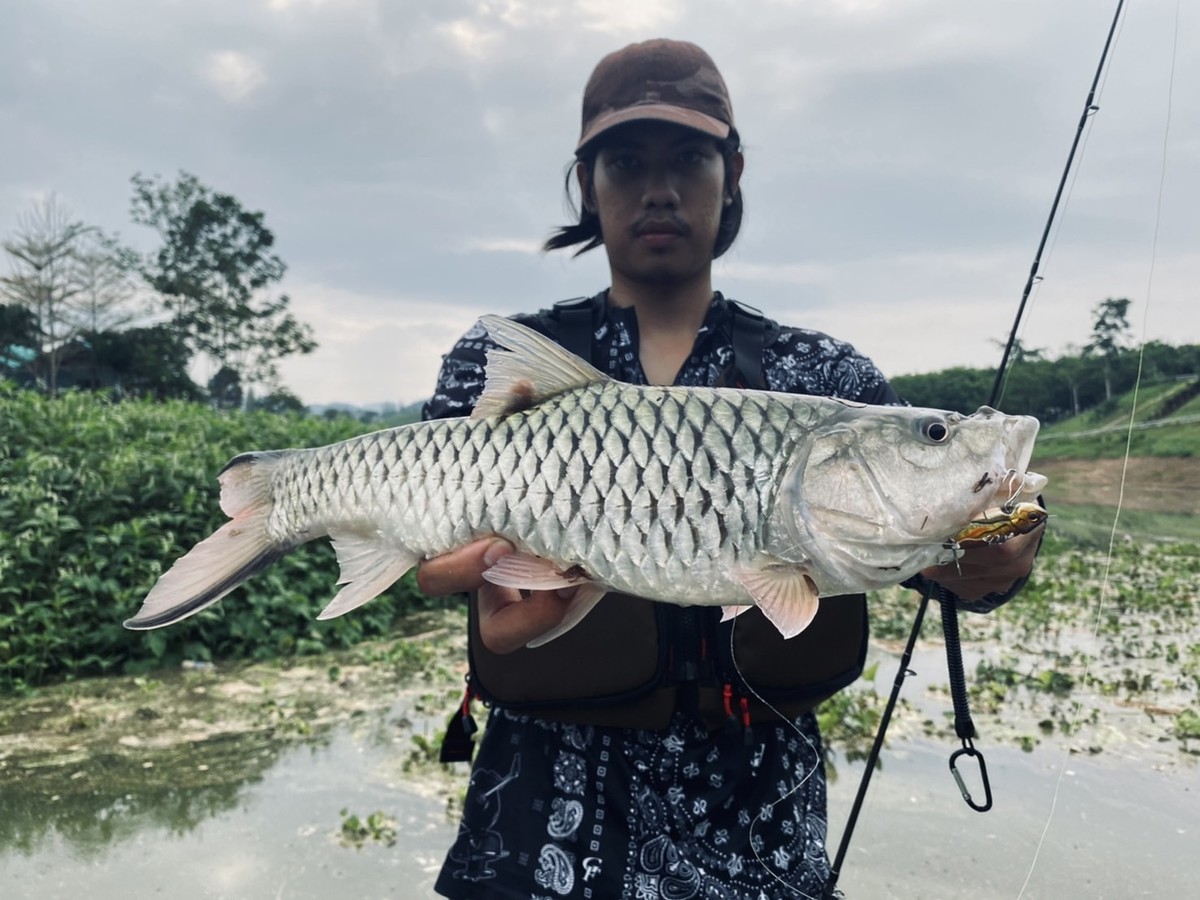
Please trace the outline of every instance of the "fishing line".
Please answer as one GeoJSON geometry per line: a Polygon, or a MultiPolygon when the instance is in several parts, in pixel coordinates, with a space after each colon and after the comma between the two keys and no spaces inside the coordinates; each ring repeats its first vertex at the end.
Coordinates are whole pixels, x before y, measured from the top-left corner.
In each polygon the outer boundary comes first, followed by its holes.
{"type": "MultiPolygon", "coordinates": [[[[1101,583],[1099,601],[1093,622],[1092,639],[1094,647],[1101,627],[1106,598],[1110,591],[1110,577],[1118,527],[1123,506],[1140,386],[1142,380],[1149,309],[1156,266],[1168,159],[1169,140],[1178,50],[1180,1],[1176,1],[1172,50],[1168,79],[1166,110],[1154,226],[1151,244],[1151,255],[1145,290],[1141,337],[1121,474],[1119,479],[1116,505],[1101,583]]],[[[1017,899],[1023,897],[1031,880],[1055,814],[1067,765],[1065,754],[1056,778],[1049,812],[1017,899]]],[[[1081,718],[1082,703],[1075,702],[1070,734],[1075,733],[1081,718]]],[[[1093,657],[1085,655],[1082,684],[1087,685],[1093,657]]]]}
{"type": "MultiPolygon", "coordinates": [[[[793,719],[785,715],[756,691],[742,673],[735,654],[734,637],[737,621],[737,616],[730,623],[730,634],[729,643],[730,657],[736,674],[741,681],[741,685],[752,697],[761,703],[780,720],[787,723],[806,744],[814,757],[814,765],[788,790],[758,813],[751,822],[748,831],[748,844],[757,862],[777,883],[804,900],[822,900],[808,894],[799,888],[789,883],[773,869],[770,865],[760,854],[754,842],[754,828],[757,823],[766,821],[766,814],[790,799],[815,775],[822,765],[821,755],[818,749],[793,719]]],[[[828,818],[826,814],[826,826],[828,829],[828,818]]],[[[801,854],[801,864],[805,857],[801,854]]]]}

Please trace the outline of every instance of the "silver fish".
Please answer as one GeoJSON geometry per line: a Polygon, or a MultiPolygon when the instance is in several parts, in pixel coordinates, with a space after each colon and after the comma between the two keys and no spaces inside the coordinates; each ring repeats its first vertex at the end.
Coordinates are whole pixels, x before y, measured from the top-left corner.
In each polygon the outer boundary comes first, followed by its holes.
{"type": "Polygon", "coordinates": [[[819,596],[856,593],[898,583],[927,566],[949,562],[959,552],[951,538],[988,509],[1038,493],[1046,478],[1025,471],[1038,428],[1037,419],[982,409],[970,416],[930,409],[873,406],[804,395],[712,388],[637,386],[616,382],[546,338],[508,319],[488,315],[481,322],[501,348],[489,351],[485,389],[471,417],[410,424],[320,448],[249,453],[233,458],[220,475],[222,509],[232,520],[191,550],[160,578],[126,628],[151,630],[197,613],[300,544],[327,535],[337,551],[342,588],[319,617],[337,617],[377,596],[419,561],[488,535],[502,535],[518,548],[484,575],[492,583],[526,589],[579,588],[565,621],[530,645],[545,643],[574,626],[609,589],[678,604],[725,605],[727,617],[756,604],[787,638],[805,629],[817,611],[819,596]]]}

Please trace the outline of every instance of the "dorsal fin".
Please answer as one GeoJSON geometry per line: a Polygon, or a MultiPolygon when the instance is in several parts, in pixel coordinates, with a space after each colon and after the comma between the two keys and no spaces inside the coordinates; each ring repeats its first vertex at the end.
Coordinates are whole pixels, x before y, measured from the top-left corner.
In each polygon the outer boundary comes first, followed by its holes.
{"type": "Polygon", "coordinates": [[[543,335],[508,318],[488,314],[480,319],[492,339],[504,349],[490,349],[487,354],[485,386],[471,416],[477,418],[498,415],[507,415],[527,409],[563,392],[583,387],[599,381],[609,381],[608,376],[543,335]]]}

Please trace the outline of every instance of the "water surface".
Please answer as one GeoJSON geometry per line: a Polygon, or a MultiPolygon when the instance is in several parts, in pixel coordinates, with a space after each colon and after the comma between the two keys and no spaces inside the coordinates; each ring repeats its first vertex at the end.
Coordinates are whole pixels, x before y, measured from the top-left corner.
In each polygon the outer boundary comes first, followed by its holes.
{"type": "MultiPolygon", "coordinates": [[[[138,754],[101,754],[25,769],[10,750],[0,771],[0,896],[7,900],[122,900],[158,896],[179,900],[230,898],[416,898],[432,896],[431,884],[456,827],[446,813],[446,798],[403,764],[413,752],[412,732],[429,731],[429,721],[413,721],[411,697],[371,712],[353,714],[325,732],[286,740],[268,734],[214,737],[163,753],[138,754]],[[369,839],[358,849],[339,840],[344,808],[364,816],[379,809],[395,820],[395,846],[369,839]]],[[[946,765],[954,743],[921,736],[922,710],[902,710],[896,733],[872,785],[840,884],[850,898],[1113,898],[1200,895],[1200,769],[1189,755],[1136,746],[1091,755],[1067,752],[1065,741],[1046,740],[1029,752],[979,741],[987,757],[995,799],[995,809],[980,815],[963,804],[946,765]]],[[[862,766],[837,758],[837,778],[831,786],[831,839],[836,846],[862,766]]],[[[937,647],[920,653],[913,666],[936,671],[941,664],[937,647]]]]}

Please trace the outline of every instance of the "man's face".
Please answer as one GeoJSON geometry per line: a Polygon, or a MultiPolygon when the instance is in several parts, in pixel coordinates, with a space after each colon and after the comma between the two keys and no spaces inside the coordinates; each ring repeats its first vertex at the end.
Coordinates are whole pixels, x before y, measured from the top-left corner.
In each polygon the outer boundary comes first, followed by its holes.
{"type": "Polygon", "coordinates": [[[598,215],[612,272],[635,282],[666,283],[687,279],[710,266],[721,215],[733,186],[725,187],[725,163],[714,138],[672,123],[648,121],[631,123],[614,130],[597,155],[589,189],[587,172],[580,167],[580,176],[585,200],[598,215]]]}

